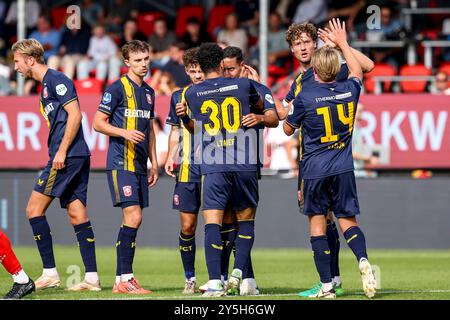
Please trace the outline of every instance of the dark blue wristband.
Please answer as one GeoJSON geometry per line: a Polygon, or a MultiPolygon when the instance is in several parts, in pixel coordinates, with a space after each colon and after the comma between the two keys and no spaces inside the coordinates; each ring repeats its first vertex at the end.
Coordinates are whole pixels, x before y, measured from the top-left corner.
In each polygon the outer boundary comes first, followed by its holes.
{"type": "Polygon", "coordinates": [[[188,124],[191,120],[189,116],[188,115],[184,115],[186,116],[181,117],[181,119],[184,124],[188,124]]]}

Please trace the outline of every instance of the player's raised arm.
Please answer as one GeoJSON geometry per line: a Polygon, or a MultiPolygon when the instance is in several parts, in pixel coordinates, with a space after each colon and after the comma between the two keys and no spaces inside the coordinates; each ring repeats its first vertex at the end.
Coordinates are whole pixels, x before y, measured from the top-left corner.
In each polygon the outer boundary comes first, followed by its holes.
{"type": "Polygon", "coordinates": [[[332,19],[329,23],[330,28],[319,29],[319,34],[321,34],[329,39],[334,43],[341,49],[348,66],[349,70],[349,77],[356,77],[362,79],[363,74],[362,72],[362,68],[360,64],[354,55],[347,41],[347,35],[345,29],[345,22],[341,23],[338,19],[332,19]]]}

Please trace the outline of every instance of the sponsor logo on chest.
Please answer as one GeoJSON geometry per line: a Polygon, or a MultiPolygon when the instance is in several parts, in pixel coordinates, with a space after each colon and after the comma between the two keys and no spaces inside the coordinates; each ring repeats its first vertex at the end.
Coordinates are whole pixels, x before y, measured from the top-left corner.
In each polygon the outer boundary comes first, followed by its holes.
{"type": "Polygon", "coordinates": [[[141,110],[129,109],[125,109],[125,114],[124,112],[125,117],[130,118],[140,118],[149,119],[151,118],[151,114],[150,110],[141,110]]]}

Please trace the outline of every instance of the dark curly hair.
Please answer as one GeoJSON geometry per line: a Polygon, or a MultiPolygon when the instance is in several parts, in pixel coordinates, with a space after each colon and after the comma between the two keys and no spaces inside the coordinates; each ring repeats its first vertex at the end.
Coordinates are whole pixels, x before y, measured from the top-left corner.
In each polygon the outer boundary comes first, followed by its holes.
{"type": "Polygon", "coordinates": [[[149,52],[150,50],[150,46],[146,42],[138,40],[132,40],[124,45],[121,49],[121,52],[124,60],[128,60],[129,58],[129,54],[132,53],[149,52]]]}
{"type": "Polygon", "coordinates": [[[197,55],[197,59],[200,66],[204,73],[207,73],[215,71],[219,69],[224,56],[223,50],[215,43],[203,43],[199,48],[197,55]]]}
{"type": "Polygon", "coordinates": [[[191,48],[185,51],[183,55],[183,63],[185,67],[193,66],[197,66],[199,64],[197,58],[198,53],[199,49],[198,47],[193,47],[195,48],[191,48]]]}
{"type": "Polygon", "coordinates": [[[301,33],[305,33],[310,37],[311,37],[314,42],[317,42],[318,39],[317,30],[316,28],[312,23],[306,22],[302,23],[296,23],[291,25],[286,32],[285,36],[286,40],[289,44],[291,47],[293,44],[293,42],[300,38],[301,33]]]}
{"type": "Polygon", "coordinates": [[[231,59],[236,58],[237,63],[239,64],[244,60],[243,55],[243,53],[241,49],[237,47],[231,46],[229,46],[224,49],[223,50],[224,54],[224,58],[229,58],[231,59]]]}

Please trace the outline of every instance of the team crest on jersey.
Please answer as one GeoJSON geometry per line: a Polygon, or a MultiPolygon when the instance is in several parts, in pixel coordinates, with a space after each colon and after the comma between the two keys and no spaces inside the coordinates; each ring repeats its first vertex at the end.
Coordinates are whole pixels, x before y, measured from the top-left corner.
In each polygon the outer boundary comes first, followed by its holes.
{"type": "Polygon", "coordinates": [[[56,87],[56,91],[58,95],[63,96],[65,95],[67,91],[67,87],[63,84],[58,84],[56,87]]]}
{"type": "Polygon", "coordinates": [[[43,95],[44,99],[48,98],[48,88],[46,87],[44,87],[43,91],[43,95]]]}
{"type": "Polygon", "coordinates": [[[102,101],[103,104],[107,104],[111,102],[112,98],[111,94],[107,92],[105,92],[103,96],[102,101]]]}
{"type": "Polygon", "coordinates": [[[179,199],[179,195],[175,194],[173,197],[173,201],[174,205],[178,206],[180,202],[179,199]]]}
{"type": "Polygon", "coordinates": [[[128,197],[132,196],[132,190],[131,186],[124,186],[123,188],[124,196],[128,197]]]}
{"type": "Polygon", "coordinates": [[[152,104],[152,100],[151,95],[147,93],[146,95],[147,101],[149,104],[152,104]]]}

